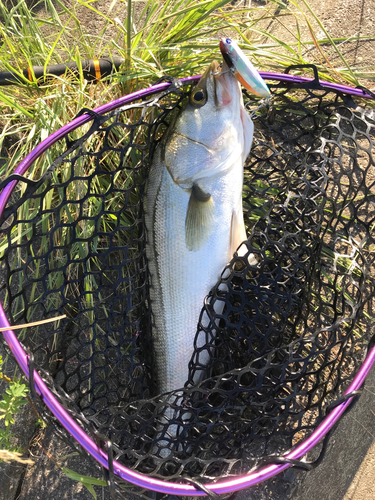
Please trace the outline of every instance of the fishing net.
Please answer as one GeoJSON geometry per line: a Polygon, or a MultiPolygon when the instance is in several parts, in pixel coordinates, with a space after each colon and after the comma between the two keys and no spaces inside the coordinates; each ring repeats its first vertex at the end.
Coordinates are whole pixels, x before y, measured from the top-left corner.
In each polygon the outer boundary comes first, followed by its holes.
{"type": "MultiPolygon", "coordinates": [[[[101,116],[91,111],[91,122],[73,142],[65,135],[65,153],[51,159],[48,171],[40,172],[35,168],[29,178],[15,175],[8,180],[14,189],[2,214],[0,300],[12,326],[64,315],[64,319],[18,331],[18,336],[32,364],[59,403],[87,435],[99,442],[119,464],[153,478],[197,484],[202,492],[205,483],[236,477],[284,454],[308,438],[340,399],[361,365],[373,335],[374,267],[374,203],[375,163],[372,149],[375,129],[375,116],[370,106],[363,107],[341,92],[322,88],[317,83],[286,88],[274,85],[272,104],[258,108],[258,100],[244,92],[246,108],[254,111],[254,142],[245,166],[243,201],[248,238],[224,270],[218,283],[202,303],[202,311],[195,338],[187,385],[169,394],[158,395],[154,381],[149,281],[145,247],[143,196],[153,151],[174,116],[183,105],[189,90],[172,88],[148,99],[143,98],[101,116]],[[177,437],[169,430],[178,428],[177,437]]],[[[73,442],[73,438],[33,392],[40,412],[73,442]]],[[[125,491],[142,494],[136,486],[125,491]]],[[[111,476],[121,489],[121,479],[111,476]]]]}

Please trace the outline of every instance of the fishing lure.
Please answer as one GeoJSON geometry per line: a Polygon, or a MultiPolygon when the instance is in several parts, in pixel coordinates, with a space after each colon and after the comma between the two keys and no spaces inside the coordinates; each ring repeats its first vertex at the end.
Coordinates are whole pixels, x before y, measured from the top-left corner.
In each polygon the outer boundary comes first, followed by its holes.
{"type": "Polygon", "coordinates": [[[270,97],[271,95],[268,87],[258,72],[240,48],[237,43],[229,38],[220,38],[220,47],[223,57],[229,68],[234,74],[237,79],[247,90],[256,95],[264,97],[270,97]]]}

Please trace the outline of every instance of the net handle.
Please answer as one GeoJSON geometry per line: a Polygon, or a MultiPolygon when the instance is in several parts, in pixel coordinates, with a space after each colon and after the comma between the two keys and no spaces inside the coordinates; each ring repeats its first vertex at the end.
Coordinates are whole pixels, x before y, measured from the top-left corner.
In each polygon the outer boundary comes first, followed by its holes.
{"type": "MultiPolygon", "coordinates": [[[[108,469],[108,456],[85,432],[60,404],[37,372],[33,369],[33,375],[36,391],[43,399],[46,405],[69,433],[76,439],[78,443],[104,467],[108,469]]],[[[191,485],[179,483],[170,483],[141,474],[129,469],[113,460],[113,472],[124,480],[140,487],[168,494],[198,496],[207,496],[204,492],[191,485]]],[[[271,477],[288,468],[290,463],[270,465],[242,476],[205,485],[206,489],[218,494],[231,493],[254,485],[271,477]]],[[[351,403],[350,398],[332,410],[329,414],[310,436],[284,458],[292,460],[299,460],[323,438],[335,424],[351,403]]],[[[23,175],[33,162],[51,146],[60,139],[92,119],[89,114],[83,114],[55,132],[41,143],[20,163],[15,171],[16,174],[23,175]]],[[[29,378],[28,356],[21,345],[12,329],[1,303],[0,304],[0,327],[9,329],[3,332],[4,337],[24,374],[29,378]]],[[[166,82],[133,93],[96,108],[95,113],[102,114],[107,113],[136,100],[141,99],[165,90],[170,84],[166,82]]],[[[348,394],[359,389],[362,385],[375,361],[375,346],[373,346],[352,382],[344,394],[348,394]]],[[[268,73],[260,72],[263,78],[289,83],[302,83],[314,80],[286,74],[268,73]]],[[[322,86],[326,86],[332,90],[362,97],[366,96],[362,90],[321,81],[322,86]]],[[[14,180],[6,185],[0,195],[0,218],[3,212],[10,195],[18,181],[14,180]]],[[[184,86],[198,81],[201,75],[184,78],[180,80],[184,86]]]]}

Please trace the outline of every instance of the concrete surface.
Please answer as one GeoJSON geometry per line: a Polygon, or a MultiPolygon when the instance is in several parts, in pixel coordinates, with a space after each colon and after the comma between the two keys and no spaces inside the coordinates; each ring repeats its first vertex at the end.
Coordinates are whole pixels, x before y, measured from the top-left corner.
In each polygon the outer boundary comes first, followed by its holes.
{"type": "Polygon", "coordinates": [[[316,469],[307,473],[296,471],[296,484],[292,491],[292,500],[318,500],[322,499],[329,500],[375,500],[375,370],[374,366],[367,379],[363,393],[354,407],[342,417],[330,440],[324,460],[316,469]]]}
{"type": "Polygon", "coordinates": [[[321,464],[314,471],[306,472],[290,468],[277,476],[257,486],[238,493],[234,500],[375,500],[375,367],[373,367],[367,379],[363,393],[353,408],[340,419],[330,439],[325,456],[321,464]]]}

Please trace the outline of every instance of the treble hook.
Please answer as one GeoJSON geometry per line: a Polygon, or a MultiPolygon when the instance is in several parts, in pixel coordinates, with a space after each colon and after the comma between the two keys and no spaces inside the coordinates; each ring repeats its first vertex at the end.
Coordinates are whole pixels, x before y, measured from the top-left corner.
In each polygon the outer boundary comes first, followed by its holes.
{"type": "MultiPolygon", "coordinates": [[[[217,71],[212,73],[213,76],[220,75],[224,74],[228,72],[232,72],[234,74],[233,70],[231,69],[233,68],[230,68],[224,71],[217,71]]],[[[221,63],[218,67],[218,68],[222,68],[222,64],[221,63]]]]}

